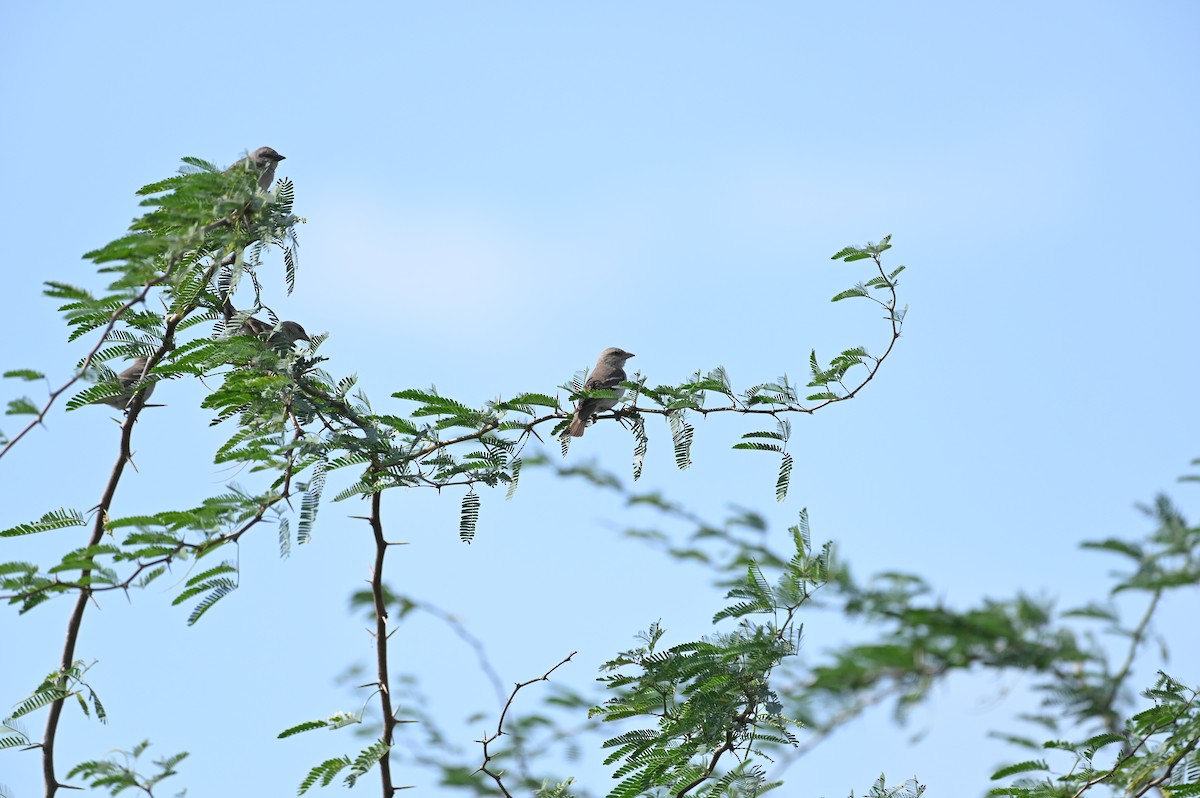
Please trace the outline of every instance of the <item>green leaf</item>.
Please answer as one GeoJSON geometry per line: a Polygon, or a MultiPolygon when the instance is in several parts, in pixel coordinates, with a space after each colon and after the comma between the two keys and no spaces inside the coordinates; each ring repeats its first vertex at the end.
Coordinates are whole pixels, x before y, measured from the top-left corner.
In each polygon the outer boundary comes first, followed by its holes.
{"type": "Polygon", "coordinates": [[[367,773],[387,754],[391,747],[382,739],[360,752],[351,765],[351,771],[345,778],[346,786],[354,787],[357,778],[367,773]]]}
{"type": "Polygon", "coordinates": [[[1103,541],[1086,541],[1079,545],[1085,549],[1104,550],[1111,551],[1125,555],[1135,560],[1141,561],[1144,555],[1141,547],[1135,544],[1116,539],[1111,538],[1103,541]]]}
{"type": "Polygon", "coordinates": [[[88,291],[82,288],[63,283],[51,281],[47,281],[43,284],[48,287],[42,293],[49,298],[83,301],[92,301],[92,296],[88,291]]]}
{"type": "Polygon", "coordinates": [[[311,769],[309,773],[301,783],[298,789],[298,795],[302,795],[306,792],[319,780],[322,786],[328,786],[340,771],[351,765],[351,761],[348,756],[344,756],[327,760],[311,769]]]}
{"type": "Polygon", "coordinates": [[[479,514],[480,500],[479,495],[471,491],[464,495],[461,503],[460,540],[466,543],[471,543],[475,534],[479,514]]]}
{"type": "Polygon", "coordinates": [[[322,719],[318,721],[307,721],[287,729],[277,735],[277,739],[281,739],[312,730],[322,728],[326,728],[330,725],[322,719]]]}
{"type": "Polygon", "coordinates": [[[793,464],[793,460],[790,454],[784,452],[782,459],[776,486],[776,497],[778,502],[782,502],[786,497],[790,481],[793,464]]]}
{"type": "Polygon", "coordinates": [[[742,434],[742,439],[753,438],[765,438],[782,441],[786,440],[785,436],[780,432],[764,431],[753,431],[742,434]]]}
{"type": "Polygon", "coordinates": [[[44,378],[45,375],[40,372],[30,369],[17,369],[7,371],[3,373],[3,378],[16,378],[28,381],[35,381],[44,378]]]}
{"type": "Polygon", "coordinates": [[[632,413],[628,415],[632,422],[630,430],[635,439],[635,443],[632,464],[633,480],[637,481],[642,474],[643,467],[648,448],[648,436],[646,435],[644,417],[639,413],[632,413]]]}
{"type": "Polygon", "coordinates": [[[0,537],[12,537],[43,532],[58,529],[85,525],[85,520],[82,514],[77,511],[64,508],[57,511],[46,512],[38,521],[18,525],[0,532],[0,537]]]}
{"type": "Polygon", "coordinates": [[[743,442],[732,445],[732,449],[756,450],[783,453],[782,447],[776,445],[754,442],[743,442]]]}
{"type": "Polygon", "coordinates": [[[504,409],[515,409],[519,410],[528,405],[539,406],[551,408],[557,408],[559,404],[558,400],[548,395],[539,393],[523,393],[511,399],[498,403],[497,407],[504,409]]]}
{"type": "Polygon", "coordinates": [[[1006,778],[1015,774],[1049,770],[1048,764],[1043,760],[1027,760],[1027,761],[1007,766],[996,771],[992,774],[991,779],[996,780],[1006,778]]]}
{"type": "Polygon", "coordinates": [[[683,411],[674,411],[667,414],[667,418],[671,433],[675,459],[677,466],[680,470],[685,470],[691,465],[690,450],[694,434],[694,429],[685,419],[683,411]]]}
{"type": "Polygon", "coordinates": [[[511,480],[506,495],[506,499],[511,499],[515,493],[520,478],[520,474],[522,466],[522,459],[519,457],[515,457],[510,464],[511,480]]]}
{"type": "Polygon", "coordinates": [[[37,415],[40,411],[39,407],[28,397],[21,397],[21,398],[10,400],[7,406],[6,415],[37,415]]]}
{"type": "Polygon", "coordinates": [[[848,298],[863,297],[869,296],[868,292],[862,283],[860,283],[853,287],[845,290],[835,295],[830,301],[837,302],[848,298]]]}

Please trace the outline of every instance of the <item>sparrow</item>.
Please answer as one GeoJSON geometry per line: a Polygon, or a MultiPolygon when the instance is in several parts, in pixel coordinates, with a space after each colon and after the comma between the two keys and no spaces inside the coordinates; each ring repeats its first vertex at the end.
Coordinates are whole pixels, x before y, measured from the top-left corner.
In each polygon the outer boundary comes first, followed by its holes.
{"type": "MultiPolygon", "coordinates": [[[[278,163],[286,158],[270,147],[260,147],[228,168],[226,174],[241,170],[253,171],[259,175],[258,182],[258,188],[266,193],[273,184],[278,163]]],[[[254,211],[253,202],[226,218],[220,219],[205,226],[204,232],[208,233],[219,228],[231,226],[238,217],[250,218],[254,211]]]]}
{"type": "Polygon", "coordinates": [[[150,382],[138,392],[128,390],[144,376],[148,359],[144,357],[139,357],[134,360],[132,365],[117,375],[118,382],[126,392],[96,400],[92,403],[102,403],[120,409],[125,410],[137,392],[142,393],[145,401],[153,392],[156,383],[150,382]]]}
{"type": "Polygon", "coordinates": [[[270,347],[278,349],[290,349],[299,341],[311,341],[310,337],[299,323],[288,320],[282,321],[274,327],[253,317],[249,317],[243,323],[238,331],[239,335],[255,336],[261,338],[265,337],[270,347]]]}
{"type": "Polygon", "coordinates": [[[277,164],[286,158],[271,147],[264,146],[257,149],[233,165],[228,171],[239,169],[251,169],[259,173],[258,187],[264,191],[269,190],[274,181],[277,164]]]}
{"type": "Polygon", "coordinates": [[[581,399],[577,406],[574,416],[567,429],[571,437],[582,437],[586,423],[593,415],[612,409],[617,403],[624,393],[624,389],[617,386],[628,377],[623,369],[624,363],[635,355],[616,347],[610,347],[603,351],[584,386],[585,391],[604,389],[614,391],[613,397],[592,397],[581,399]]]}

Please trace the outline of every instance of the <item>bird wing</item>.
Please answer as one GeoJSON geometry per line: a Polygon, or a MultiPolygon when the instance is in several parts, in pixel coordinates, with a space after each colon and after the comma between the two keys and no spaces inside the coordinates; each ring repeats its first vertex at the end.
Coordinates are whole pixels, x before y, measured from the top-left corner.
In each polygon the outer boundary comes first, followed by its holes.
{"type": "Polygon", "coordinates": [[[621,382],[625,380],[626,376],[624,372],[620,371],[603,379],[591,378],[584,384],[584,390],[613,389],[617,388],[621,382]]]}

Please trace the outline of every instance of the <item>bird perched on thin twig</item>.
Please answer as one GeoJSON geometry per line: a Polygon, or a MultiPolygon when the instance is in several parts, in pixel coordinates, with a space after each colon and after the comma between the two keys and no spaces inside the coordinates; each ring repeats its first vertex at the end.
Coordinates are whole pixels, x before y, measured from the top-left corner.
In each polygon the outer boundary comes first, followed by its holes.
{"type": "Polygon", "coordinates": [[[142,393],[144,402],[153,393],[156,383],[151,382],[137,392],[129,390],[141,379],[146,375],[147,358],[139,357],[134,360],[132,365],[117,375],[118,383],[127,391],[111,396],[94,400],[93,403],[102,403],[122,410],[126,409],[136,393],[142,393]]]}
{"type": "Polygon", "coordinates": [[[614,391],[613,397],[592,397],[581,399],[577,406],[574,416],[568,428],[569,434],[573,437],[583,437],[586,422],[594,415],[612,409],[624,394],[624,389],[618,386],[627,378],[623,367],[626,361],[635,355],[616,347],[610,347],[603,351],[583,388],[588,391],[604,389],[614,391]]]}
{"type": "Polygon", "coordinates": [[[290,349],[299,341],[311,341],[310,337],[299,323],[289,320],[281,321],[276,327],[252,317],[247,317],[240,328],[238,334],[265,338],[270,346],[277,349],[290,349]]]}

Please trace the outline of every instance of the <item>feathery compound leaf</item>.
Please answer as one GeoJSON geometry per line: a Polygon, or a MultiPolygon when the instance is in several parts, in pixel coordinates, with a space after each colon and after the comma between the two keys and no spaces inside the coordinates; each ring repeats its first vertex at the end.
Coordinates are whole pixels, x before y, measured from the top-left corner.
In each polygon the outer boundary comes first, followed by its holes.
{"type": "Polygon", "coordinates": [[[357,778],[369,772],[375,764],[381,760],[389,751],[391,747],[382,739],[360,752],[351,765],[351,772],[345,777],[345,784],[350,787],[354,786],[357,778]]]}
{"type": "Polygon", "coordinates": [[[319,460],[314,464],[312,476],[306,487],[301,508],[301,519],[298,529],[297,539],[299,543],[305,543],[310,540],[326,478],[326,464],[324,460],[319,460]]]}
{"type": "MultiPolygon", "coordinates": [[[[0,729],[0,732],[12,731],[13,734],[6,736],[0,736],[0,750],[9,748],[22,747],[30,744],[30,740],[27,736],[16,730],[0,729]]],[[[2,785],[0,785],[0,795],[7,795],[2,785]]]]}
{"type": "Polygon", "coordinates": [[[53,281],[47,281],[43,283],[46,287],[42,293],[49,298],[72,300],[87,302],[93,301],[92,294],[85,289],[67,284],[53,281]]]}
{"type": "Polygon", "coordinates": [[[23,576],[31,576],[37,572],[37,565],[27,562],[8,562],[6,563],[0,563],[0,577],[14,573],[23,572],[23,576]]]}
{"type": "Polygon", "coordinates": [[[291,551],[290,523],[287,517],[281,515],[278,519],[278,527],[279,531],[278,535],[280,550],[280,558],[289,558],[291,551]]]}
{"type": "Polygon", "coordinates": [[[18,525],[0,532],[0,537],[14,537],[70,527],[81,526],[85,524],[84,516],[77,511],[64,508],[57,511],[49,511],[36,521],[18,525]]]}
{"type": "Polygon", "coordinates": [[[763,431],[753,431],[742,434],[742,439],[765,438],[774,440],[785,441],[787,440],[786,436],[781,432],[763,431]]]}
{"type": "Polygon", "coordinates": [[[843,260],[846,262],[851,262],[864,259],[869,258],[869,254],[855,247],[845,247],[830,258],[834,260],[843,260]]]}
{"type": "Polygon", "coordinates": [[[47,681],[31,696],[18,704],[9,717],[13,719],[21,717],[57,701],[62,700],[73,694],[69,691],[64,690],[54,686],[47,681]]]}
{"type": "Polygon", "coordinates": [[[3,378],[15,378],[27,381],[35,381],[44,378],[44,374],[40,372],[30,369],[17,369],[7,371],[3,373],[3,378]]]}
{"type": "Polygon", "coordinates": [[[786,497],[790,481],[793,464],[793,460],[791,455],[785,452],[783,455],[777,480],[776,489],[776,497],[778,502],[784,501],[786,497]]]}
{"type": "Polygon", "coordinates": [[[322,786],[328,786],[340,771],[351,765],[351,761],[348,756],[344,756],[327,760],[311,769],[309,773],[301,783],[298,789],[298,795],[303,795],[319,780],[322,786]]]}
{"type": "Polygon", "coordinates": [[[479,496],[472,491],[463,496],[461,507],[460,534],[460,540],[466,543],[470,543],[474,537],[479,514],[480,500],[479,496]]]}
{"type": "Polygon", "coordinates": [[[641,478],[645,457],[648,449],[648,438],[646,434],[644,418],[639,414],[632,412],[629,416],[632,422],[631,431],[635,439],[635,444],[632,464],[634,482],[641,478]]]}
{"type": "Polygon", "coordinates": [[[869,293],[863,283],[857,283],[854,287],[845,290],[835,295],[830,301],[837,302],[848,298],[863,297],[869,296],[869,293]]]}
{"type": "Polygon", "coordinates": [[[173,600],[172,604],[177,605],[196,595],[207,592],[207,596],[199,602],[190,614],[187,622],[189,626],[194,624],[217,602],[237,588],[237,582],[229,578],[210,578],[215,575],[226,573],[236,573],[236,568],[227,562],[194,577],[188,581],[189,587],[173,600]]]}
{"type": "Polygon", "coordinates": [[[792,528],[797,550],[806,553],[811,550],[811,534],[809,517],[807,508],[802,508],[799,514],[799,518],[796,526],[792,528]]]}
{"type": "Polygon", "coordinates": [[[556,408],[560,405],[557,399],[548,395],[539,393],[523,393],[509,400],[504,401],[497,404],[498,409],[525,411],[526,406],[540,406],[550,408],[556,408]]]}
{"type": "MultiPolygon", "coordinates": [[[[194,587],[218,575],[236,573],[236,568],[227,561],[219,565],[190,578],[186,583],[188,587],[194,587]]],[[[186,595],[175,600],[173,604],[177,605],[182,600],[186,600],[186,595]]]]}
{"type": "Polygon", "coordinates": [[[1043,760],[1028,760],[1023,762],[1010,765],[1000,769],[993,773],[991,777],[992,780],[997,780],[1021,773],[1048,771],[1049,769],[1048,763],[1043,760]]]}
{"type": "Polygon", "coordinates": [[[21,397],[9,401],[5,411],[5,415],[36,415],[41,411],[29,397],[21,397]]]}
{"type": "Polygon", "coordinates": [[[736,449],[750,450],[767,451],[783,453],[782,447],[773,444],[769,444],[750,441],[752,442],[741,442],[733,445],[731,448],[736,449]]]}
{"type": "Polygon", "coordinates": [[[667,414],[667,419],[670,427],[676,463],[680,470],[685,470],[691,465],[690,454],[690,449],[695,429],[685,421],[683,411],[675,411],[667,414]]]}
{"type": "Polygon", "coordinates": [[[285,278],[288,296],[292,294],[295,288],[296,272],[296,261],[293,247],[284,248],[285,272],[285,278]]]}
{"type": "Polygon", "coordinates": [[[432,393],[415,389],[410,389],[392,393],[393,398],[404,399],[418,402],[424,405],[413,412],[412,416],[441,415],[447,415],[465,417],[470,417],[478,415],[477,411],[455,400],[432,393]]]}
{"type": "Polygon", "coordinates": [[[520,476],[522,461],[521,457],[515,457],[510,464],[511,480],[506,495],[506,499],[511,499],[516,491],[520,476]]]}
{"type": "Polygon", "coordinates": [[[324,720],[304,722],[284,730],[277,735],[277,739],[281,739],[312,730],[329,727],[329,723],[324,720]]]}
{"type": "Polygon", "coordinates": [[[197,299],[206,289],[208,285],[208,272],[204,269],[197,269],[188,274],[181,284],[176,287],[169,313],[182,315],[190,311],[197,303],[197,299]]]}

